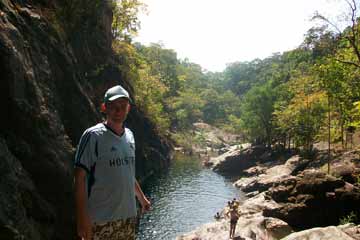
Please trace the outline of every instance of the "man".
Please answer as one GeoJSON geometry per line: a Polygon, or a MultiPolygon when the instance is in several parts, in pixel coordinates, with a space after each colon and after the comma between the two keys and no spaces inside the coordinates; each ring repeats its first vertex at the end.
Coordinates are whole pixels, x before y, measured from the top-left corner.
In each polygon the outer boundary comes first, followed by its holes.
{"type": "Polygon", "coordinates": [[[75,158],[75,197],[77,224],[77,233],[80,238],[86,240],[117,240],[124,239],[128,240],[135,239],[136,196],[141,204],[143,212],[150,209],[150,202],[145,196],[135,178],[135,143],[133,135],[129,129],[125,128],[123,124],[130,110],[130,98],[128,92],[120,86],[116,86],[109,89],[105,94],[102,110],[106,115],[106,121],[98,124],[86,130],[80,139],[75,158]]]}
{"type": "Polygon", "coordinates": [[[230,239],[233,239],[234,237],[236,227],[239,217],[240,217],[238,212],[237,209],[238,208],[232,207],[228,213],[227,212],[227,216],[230,216],[230,230],[229,235],[230,239]]]}

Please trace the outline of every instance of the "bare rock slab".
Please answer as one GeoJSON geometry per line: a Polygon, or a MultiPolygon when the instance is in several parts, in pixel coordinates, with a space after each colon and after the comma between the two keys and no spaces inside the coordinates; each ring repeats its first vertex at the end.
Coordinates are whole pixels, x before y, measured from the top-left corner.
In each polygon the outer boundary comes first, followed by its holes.
{"type": "Polygon", "coordinates": [[[315,228],[298,232],[292,234],[282,239],[285,240],[305,240],[303,239],[310,240],[354,240],[354,238],[348,235],[339,228],[334,226],[329,226],[331,227],[319,228],[315,228]]]}

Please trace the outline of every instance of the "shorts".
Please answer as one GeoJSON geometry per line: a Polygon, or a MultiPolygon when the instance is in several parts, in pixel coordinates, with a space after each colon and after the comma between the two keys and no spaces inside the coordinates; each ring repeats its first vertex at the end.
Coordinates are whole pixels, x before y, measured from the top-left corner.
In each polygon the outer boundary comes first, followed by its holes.
{"type": "Polygon", "coordinates": [[[236,225],[238,220],[231,220],[230,223],[232,225],[236,225]]]}
{"type": "Polygon", "coordinates": [[[102,224],[94,224],[93,227],[93,240],[134,240],[135,238],[135,218],[129,218],[125,220],[119,220],[102,224]]]}

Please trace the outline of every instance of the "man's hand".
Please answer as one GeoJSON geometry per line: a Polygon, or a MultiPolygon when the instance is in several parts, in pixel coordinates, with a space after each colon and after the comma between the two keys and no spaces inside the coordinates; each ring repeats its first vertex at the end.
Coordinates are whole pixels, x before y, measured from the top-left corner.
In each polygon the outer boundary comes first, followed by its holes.
{"type": "Polygon", "coordinates": [[[76,167],[78,168],[75,168],[75,199],[76,213],[77,229],[77,233],[81,240],[91,240],[92,238],[92,223],[87,211],[86,206],[86,200],[85,183],[85,179],[86,173],[84,169],[80,168],[76,167]]]}
{"type": "Polygon", "coordinates": [[[151,204],[149,200],[144,196],[142,200],[141,199],[140,203],[142,207],[141,213],[143,214],[144,213],[150,210],[151,204]]]}
{"type": "Polygon", "coordinates": [[[149,200],[146,197],[141,189],[140,185],[139,184],[136,179],[135,184],[135,192],[136,196],[140,203],[142,207],[142,211],[141,212],[142,214],[149,210],[150,210],[151,204],[149,200]]]}
{"type": "Polygon", "coordinates": [[[84,217],[77,219],[77,233],[81,240],[91,240],[92,238],[92,226],[91,221],[89,217],[90,216],[84,216],[84,217]]]}

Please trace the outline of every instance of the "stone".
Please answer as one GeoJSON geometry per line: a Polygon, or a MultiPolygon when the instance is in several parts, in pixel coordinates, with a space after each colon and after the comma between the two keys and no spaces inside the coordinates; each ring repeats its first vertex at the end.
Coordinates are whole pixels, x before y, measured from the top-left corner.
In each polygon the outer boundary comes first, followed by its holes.
{"type": "Polygon", "coordinates": [[[265,228],[270,235],[275,239],[281,239],[290,234],[293,232],[292,228],[285,222],[279,219],[273,218],[267,218],[264,220],[264,224],[265,228]]]}
{"type": "Polygon", "coordinates": [[[250,167],[254,166],[259,159],[261,155],[263,155],[265,151],[269,150],[263,146],[248,146],[241,149],[237,148],[231,150],[215,158],[211,158],[210,160],[213,164],[213,170],[220,173],[224,175],[237,176],[241,175],[242,171],[250,167]]]}
{"type": "Polygon", "coordinates": [[[334,226],[329,226],[331,227],[319,228],[315,228],[299,232],[293,233],[286,237],[281,240],[305,240],[303,239],[312,240],[353,240],[355,239],[351,237],[338,228],[334,226]]]}
{"type": "Polygon", "coordinates": [[[352,185],[348,184],[341,180],[316,170],[306,170],[290,181],[280,182],[268,190],[267,195],[279,203],[279,207],[263,210],[264,216],[278,218],[283,220],[296,229],[305,229],[315,227],[322,227],[332,225],[337,225],[342,217],[346,216],[353,211],[359,215],[360,191],[352,185]]]}
{"type": "Polygon", "coordinates": [[[273,164],[273,166],[269,168],[262,174],[248,178],[243,178],[235,182],[235,186],[239,187],[242,191],[247,192],[258,191],[262,192],[267,190],[271,187],[275,185],[279,182],[283,184],[288,181],[290,182],[294,180],[295,176],[290,176],[291,174],[298,166],[303,164],[304,160],[297,155],[290,157],[283,165],[281,162],[277,162],[277,164],[273,164]]]}

